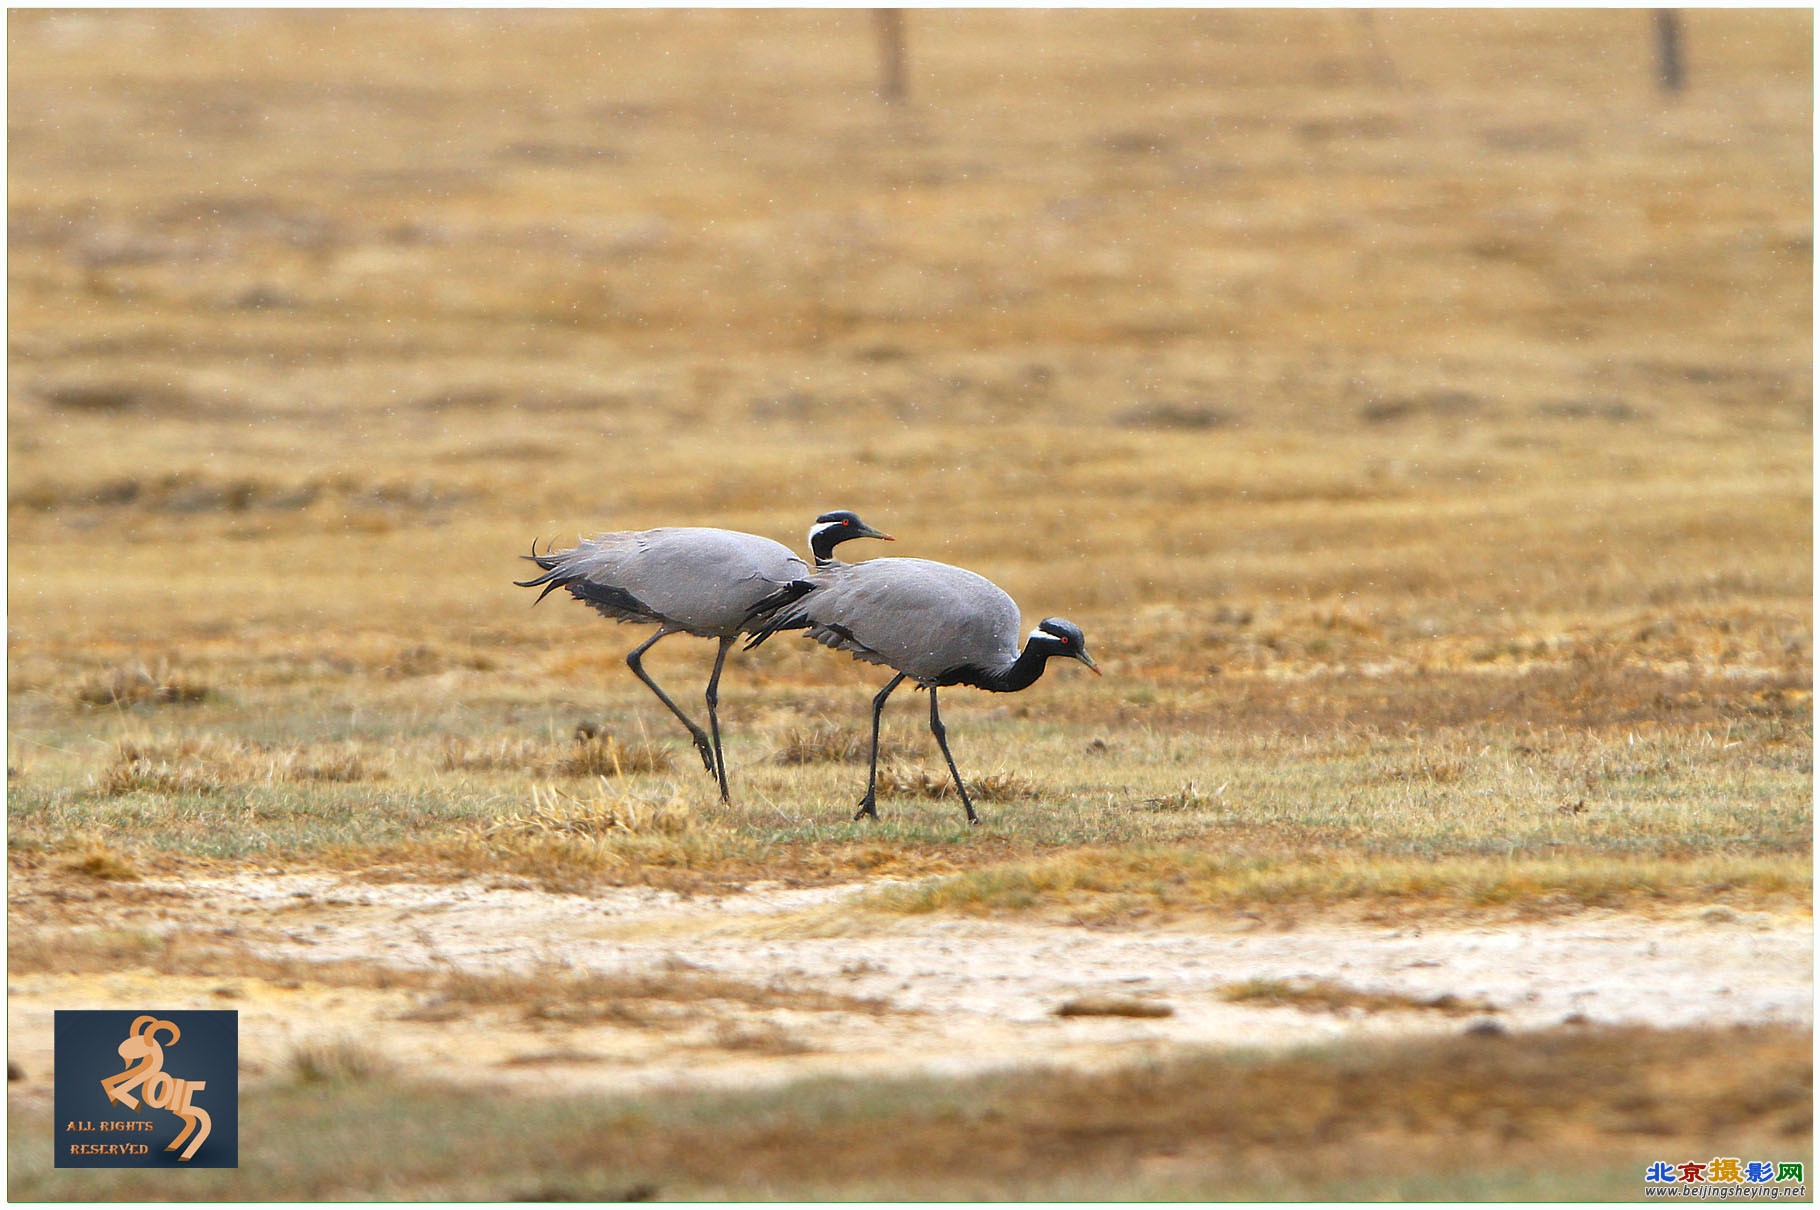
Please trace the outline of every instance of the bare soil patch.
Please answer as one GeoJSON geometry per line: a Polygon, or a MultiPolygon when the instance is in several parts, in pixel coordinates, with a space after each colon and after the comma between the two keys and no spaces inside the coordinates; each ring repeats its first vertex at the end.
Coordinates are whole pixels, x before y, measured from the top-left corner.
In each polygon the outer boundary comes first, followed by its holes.
{"type": "Polygon", "coordinates": [[[483,881],[375,884],[332,872],[254,873],[180,880],[152,877],[84,892],[16,871],[10,1057],[31,1073],[47,1073],[54,1008],[138,1004],[232,1006],[241,1010],[243,1046],[251,1073],[286,1070],[300,1055],[351,1040],[403,1072],[539,1092],[754,1086],[821,1074],[966,1074],[1026,1066],[1095,1070],[1184,1047],[1273,1047],[1325,1040],[1453,1033],[1491,1021],[1510,1032],[1579,1025],[1812,1024],[1812,931],[1809,917],[1712,907],[1661,918],[1594,912],[1552,922],[1399,926],[1314,922],[1284,927],[1249,918],[1109,927],[935,916],[900,918],[857,910],[850,902],[882,880],[808,889],[758,885],[738,893],[688,895],[639,886],[568,895],[483,881]],[[210,934],[245,957],[243,974],[217,957],[202,974],[152,970],[131,962],[107,973],[57,971],[54,961],[18,957],[23,943],[104,933],[148,937],[210,934]],[[1242,995],[1244,988],[1321,986],[1316,1001],[1242,995]],[[1065,1006],[1096,1001],[1126,1004],[1127,1012],[1081,1014],[1065,1006]]]}

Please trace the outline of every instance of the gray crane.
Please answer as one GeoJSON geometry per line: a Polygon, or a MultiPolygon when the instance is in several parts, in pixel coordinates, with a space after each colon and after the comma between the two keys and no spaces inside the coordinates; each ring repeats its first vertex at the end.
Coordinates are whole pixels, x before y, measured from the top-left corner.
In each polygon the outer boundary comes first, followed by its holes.
{"type": "Polygon", "coordinates": [[[1060,617],[1043,619],[1019,649],[1020,612],[1010,596],[986,578],[956,566],[914,558],[885,558],[849,566],[830,566],[760,602],[754,613],[757,627],[746,648],[756,647],[781,630],[806,630],[808,637],[865,661],[890,667],[897,673],[873,699],[868,785],[855,818],[877,818],[876,789],[880,721],[887,698],[907,677],[930,692],[929,725],[949,768],[970,824],[979,819],[949,749],[939,711],[938,688],[962,683],[995,692],[1021,691],[1040,678],[1050,657],[1075,658],[1099,675],[1078,627],[1060,617]]]}
{"type": "MultiPolygon", "coordinates": [[[[605,616],[621,622],[656,623],[660,629],[625,658],[630,669],[687,728],[709,773],[717,778],[722,802],[730,801],[717,716],[718,684],[728,651],[740,633],[751,633],[764,619],[759,603],[810,573],[808,565],[781,543],[754,534],[711,528],[660,528],[602,534],[567,550],[528,555],[545,573],[516,585],[542,588],[538,601],[560,586],[605,616]],[[644,670],[640,657],[658,641],[675,632],[720,640],[706,694],[711,736],[690,719],[644,670]]],[[[809,544],[817,569],[835,570],[845,566],[832,557],[841,542],[862,537],[894,540],[847,510],[820,514],[809,532],[809,544]]]]}

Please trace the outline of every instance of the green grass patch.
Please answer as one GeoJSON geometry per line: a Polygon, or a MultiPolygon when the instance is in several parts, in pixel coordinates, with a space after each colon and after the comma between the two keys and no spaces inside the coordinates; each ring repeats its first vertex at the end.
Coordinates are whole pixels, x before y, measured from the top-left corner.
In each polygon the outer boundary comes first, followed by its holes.
{"type": "MultiPolygon", "coordinates": [[[[727,744],[735,801],[724,805],[692,757],[682,736],[617,741],[551,722],[539,730],[479,725],[475,710],[430,721],[393,707],[367,716],[360,735],[335,735],[332,712],[314,716],[324,739],[308,739],[309,719],[289,716],[271,738],[249,736],[250,717],[224,727],[133,727],[131,736],[99,743],[76,716],[26,739],[9,787],[10,839],[16,860],[78,853],[100,834],[124,864],[153,869],[168,858],[282,862],[435,877],[512,873],[567,892],[627,882],[726,887],[755,879],[827,882],[874,876],[954,875],[960,881],[889,894],[890,902],[1018,910],[1093,899],[1095,912],[1277,904],[1434,904],[1551,910],[1718,897],[1776,902],[1801,898],[1811,881],[1810,738],[1781,719],[1727,727],[1515,730],[1491,725],[1428,732],[1419,742],[1353,728],[1323,736],[1213,735],[1198,743],[1144,721],[1089,726],[986,715],[968,730],[977,758],[962,763],[985,809],[981,826],[966,826],[943,768],[901,755],[881,771],[880,821],[851,819],[865,770],[835,759],[780,763],[769,755],[801,726],[790,713],[771,713],[727,744]],[[588,770],[620,757],[612,770],[577,777],[568,768],[579,751],[588,770]]],[[[916,729],[900,718],[892,743],[908,752],[916,729]]]]}

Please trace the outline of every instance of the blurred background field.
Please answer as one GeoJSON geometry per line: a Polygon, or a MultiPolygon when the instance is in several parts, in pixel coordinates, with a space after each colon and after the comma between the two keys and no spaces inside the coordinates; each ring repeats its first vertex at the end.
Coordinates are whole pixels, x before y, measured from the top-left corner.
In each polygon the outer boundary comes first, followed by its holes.
{"type": "MultiPolygon", "coordinates": [[[[1647,12],[920,11],[907,13],[908,99],[881,102],[874,14],[836,11],[17,11],[9,16],[9,860],[16,888],[113,887],[150,874],[313,866],[411,880],[488,873],[565,891],[629,881],[690,889],[894,875],[942,879],[881,896],[884,911],[1063,914],[1104,923],[1244,911],[1460,917],[1713,905],[1803,913],[1811,895],[1812,14],[1800,10],[1685,12],[1686,90],[1658,89],[1647,12]],[[1027,615],[1079,622],[1106,678],[1060,667],[1025,694],[944,699],[957,760],[986,786],[983,829],[966,832],[915,703],[894,706],[880,828],[847,823],[865,773],[850,758],[878,672],[796,641],[735,658],[721,694],[735,807],[720,809],[683,736],[621,663],[641,633],[511,587],[532,540],[667,524],[723,525],[800,543],[816,512],[850,507],[900,541],[863,551],[961,562],[1005,586],[1027,615]]],[[[648,665],[682,703],[698,702],[710,647],[668,639],[648,665]]]]}

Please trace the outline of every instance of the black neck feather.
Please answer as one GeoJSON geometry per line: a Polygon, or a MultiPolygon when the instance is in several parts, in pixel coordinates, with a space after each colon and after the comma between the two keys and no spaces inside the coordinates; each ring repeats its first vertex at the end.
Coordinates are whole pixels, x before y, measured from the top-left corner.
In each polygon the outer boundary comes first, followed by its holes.
{"type": "Polygon", "coordinates": [[[833,561],[833,552],[838,545],[854,535],[844,533],[841,527],[836,526],[822,530],[811,537],[810,545],[814,563],[818,567],[823,566],[833,561]]]}
{"type": "Polygon", "coordinates": [[[951,674],[952,679],[944,678],[944,683],[970,685],[994,692],[1017,692],[1026,688],[1042,676],[1049,658],[1059,653],[1054,644],[1042,639],[1029,640],[1017,659],[1006,668],[996,671],[988,671],[969,666],[951,674]]]}

